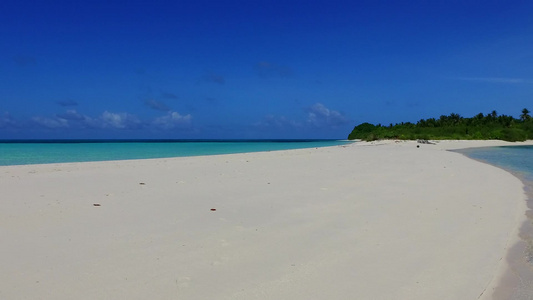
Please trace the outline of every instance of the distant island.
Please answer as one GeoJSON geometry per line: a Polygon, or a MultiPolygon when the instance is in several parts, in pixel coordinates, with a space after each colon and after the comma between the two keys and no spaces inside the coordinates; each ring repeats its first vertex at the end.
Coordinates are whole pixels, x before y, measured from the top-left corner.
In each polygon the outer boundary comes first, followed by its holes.
{"type": "Polygon", "coordinates": [[[528,109],[524,108],[519,119],[506,115],[498,115],[495,110],[486,115],[480,113],[473,117],[469,118],[465,118],[455,113],[448,115],[443,115],[437,118],[422,119],[415,124],[410,122],[404,122],[393,125],[385,126],[380,124],[374,125],[366,122],[356,126],[348,136],[349,140],[360,139],[366,141],[385,139],[415,140],[419,139],[426,140],[443,140],[447,139],[460,140],[485,140],[494,139],[514,142],[517,141],[524,141],[528,139],[533,139],[533,120],[528,109]]]}

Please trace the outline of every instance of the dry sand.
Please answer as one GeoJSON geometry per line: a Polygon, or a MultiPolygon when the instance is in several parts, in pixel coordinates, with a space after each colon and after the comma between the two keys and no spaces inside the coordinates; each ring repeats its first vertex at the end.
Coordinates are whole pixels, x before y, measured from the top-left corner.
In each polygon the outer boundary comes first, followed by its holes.
{"type": "Polygon", "coordinates": [[[502,142],[468,142],[448,141],[417,147],[415,142],[395,142],[387,141],[325,148],[199,157],[145,160],[0,167],[0,299],[365,299],[467,299],[490,298],[502,281],[508,268],[506,257],[511,247],[520,241],[518,231],[525,218],[526,198],[521,181],[505,171],[445,150],[469,147],[507,144],[502,142]]]}

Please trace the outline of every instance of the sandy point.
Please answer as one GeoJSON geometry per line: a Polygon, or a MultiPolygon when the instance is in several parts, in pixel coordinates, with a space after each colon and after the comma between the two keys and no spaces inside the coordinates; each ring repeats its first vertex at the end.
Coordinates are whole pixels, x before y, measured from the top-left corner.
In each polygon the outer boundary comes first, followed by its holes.
{"type": "Polygon", "coordinates": [[[489,299],[507,267],[505,258],[512,246],[519,241],[518,233],[527,207],[522,181],[507,172],[446,150],[508,144],[496,141],[482,142],[445,141],[432,145],[413,142],[385,141],[323,148],[197,157],[145,160],[0,167],[1,211],[0,299],[399,299],[489,299]]]}

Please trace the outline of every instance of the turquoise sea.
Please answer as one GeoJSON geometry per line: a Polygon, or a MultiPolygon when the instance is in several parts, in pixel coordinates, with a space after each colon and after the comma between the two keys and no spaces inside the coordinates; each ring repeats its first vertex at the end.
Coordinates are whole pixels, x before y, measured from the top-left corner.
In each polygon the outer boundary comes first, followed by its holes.
{"type": "Polygon", "coordinates": [[[517,175],[522,179],[530,183],[533,182],[533,146],[506,146],[504,147],[498,147],[476,148],[467,149],[456,151],[464,154],[469,157],[478,160],[494,165],[507,170],[517,175]]]}
{"type": "Polygon", "coordinates": [[[113,141],[105,140],[100,141],[90,140],[46,140],[44,141],[0,141],[0,166],[14,165],[58,163],[137,159],[160,158],[209,155],[270,151],[322,147],[340,145],[353,142],[338,140],[218,140],[195,141],[187,140],[117,140],[113,141]]]}

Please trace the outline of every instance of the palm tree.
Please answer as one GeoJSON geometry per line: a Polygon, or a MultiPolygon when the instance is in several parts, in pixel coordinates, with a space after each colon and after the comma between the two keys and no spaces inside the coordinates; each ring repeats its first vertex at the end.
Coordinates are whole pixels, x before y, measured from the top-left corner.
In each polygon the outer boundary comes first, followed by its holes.
{"type": "Polygon", "coordinates": [[[521,113],[520,118],[523,122],[524,121],[528,120],[532,117],[529,115],[530,111],[526,108],[525,107],[522,111],[522,115],[521,113]]]}
{"type": "Polygon", "coordinates": [[[462,118],[459,114],[453,113],[451,113],[448,118],[452,123],[452,125],[457,125],[455,124],[461,123],[459,122],[463,119],[462,118]]]}

